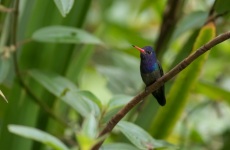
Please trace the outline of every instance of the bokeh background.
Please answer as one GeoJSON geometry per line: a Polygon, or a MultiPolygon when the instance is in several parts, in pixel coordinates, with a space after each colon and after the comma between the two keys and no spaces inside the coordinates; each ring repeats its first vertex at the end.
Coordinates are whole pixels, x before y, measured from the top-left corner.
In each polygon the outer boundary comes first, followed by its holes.
{"type": "MultiPolygon", "coordinates": [[[[89,149],[96,141],[98,132],[102,129],[106,122],[133,97],[145,89],[139,73],[139,52],[133,49],[132,44],[142,47],[148,45],[153,46],[165,72],[167,72],[192,52],[219,34],[229,31],[230,25],[230,0],[195,0],[191,1],[181,0],[73,0],[66,1],[58,0],[19,0],[18,24],[16,34],[13,30],[14,22],[14,9],[16,0],[0,0],[1,7],[0,16],[0,49],[1,53],[0,64],[0,89],[9,101],[0,100],[0,150],[30,150],[61,149],[89,149]],[[43,134],[51,134],[60,140],[65,146],[54,146],[47,141],[51,140],[43,134]],[[13,58],[16,54],[17,60],[16,64],[19,68],[20,77],[15,70],[15,63],[13,58]],[[16,52],[13,39],[16,35],[17,39],[16,52]],[[39,133],[32,131],[27,128],[38,129],[39,133]]],[[[102,149],[153,149],[157,148],[176,149],[211,150],[225,150],[230,149],[230,69],[229,65],[230,51],[230,41],[225,41],[200,58],[174,78],[165,84],[167,100],[166,106],[160,107],[152,96],[147,97],[141,104],[137,106],[125,117],[121,123],[107,138],[102,149]],[[135,127],[144,129],[139,131],[135,127]],[[148,143],[143,139],[149,139],[148,143]]]]}

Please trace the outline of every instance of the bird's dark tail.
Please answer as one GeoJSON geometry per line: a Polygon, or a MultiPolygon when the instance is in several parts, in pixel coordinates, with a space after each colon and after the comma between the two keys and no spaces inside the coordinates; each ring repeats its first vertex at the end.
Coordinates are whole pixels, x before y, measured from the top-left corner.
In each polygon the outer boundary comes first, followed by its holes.
{"type": "Polygon", "coordinates": [[[159,89],[152,93],[152,94],[157,100],[160,105],[163,106],[166,104],[166,100],[164,92],[164,87],[160,87],[159,89]]]}

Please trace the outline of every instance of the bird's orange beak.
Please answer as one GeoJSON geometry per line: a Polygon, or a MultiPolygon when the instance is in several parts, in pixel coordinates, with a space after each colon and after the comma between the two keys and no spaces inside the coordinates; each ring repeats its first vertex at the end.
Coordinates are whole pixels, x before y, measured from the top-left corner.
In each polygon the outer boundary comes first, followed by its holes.
{"type": "Polygon", "coordinates": [[[131,45],[142,53],[145,54],[146,53],[145,50],[137,46],[133,45],[131,45]]]}

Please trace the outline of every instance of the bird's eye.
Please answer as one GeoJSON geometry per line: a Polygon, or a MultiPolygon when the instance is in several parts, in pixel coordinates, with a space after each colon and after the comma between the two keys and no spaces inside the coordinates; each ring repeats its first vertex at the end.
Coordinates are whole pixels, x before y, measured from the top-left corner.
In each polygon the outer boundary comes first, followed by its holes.
{"type": "Polygon", "coordinates": [[[153,53],[151,51],[147,51],[148,55],[149,54],[153,53]]]}

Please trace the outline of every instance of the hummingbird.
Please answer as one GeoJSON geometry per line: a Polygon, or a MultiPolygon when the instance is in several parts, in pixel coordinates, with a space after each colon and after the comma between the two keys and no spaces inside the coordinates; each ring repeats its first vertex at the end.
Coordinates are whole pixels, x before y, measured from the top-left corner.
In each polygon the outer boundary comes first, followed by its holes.
{"type": "MultiPolygon", "coordinates": [[[[140,56],[141,60],[140,65],[140,71],[142,79],[146,86],[148,86],[154,83],[159,78],[163,76],[163,70],[159,62],[156,57],[156,54],[154,50],[151,46],[146,46],[142,48],[138,47],[139,46],[131,45],[135,48],[140,51],[140,56]]],[[[164,106],[166,103],[166,101],[164,89],[164,85],[152,93],[152,94],[156,99],[161,106],[164,106]]]]}

